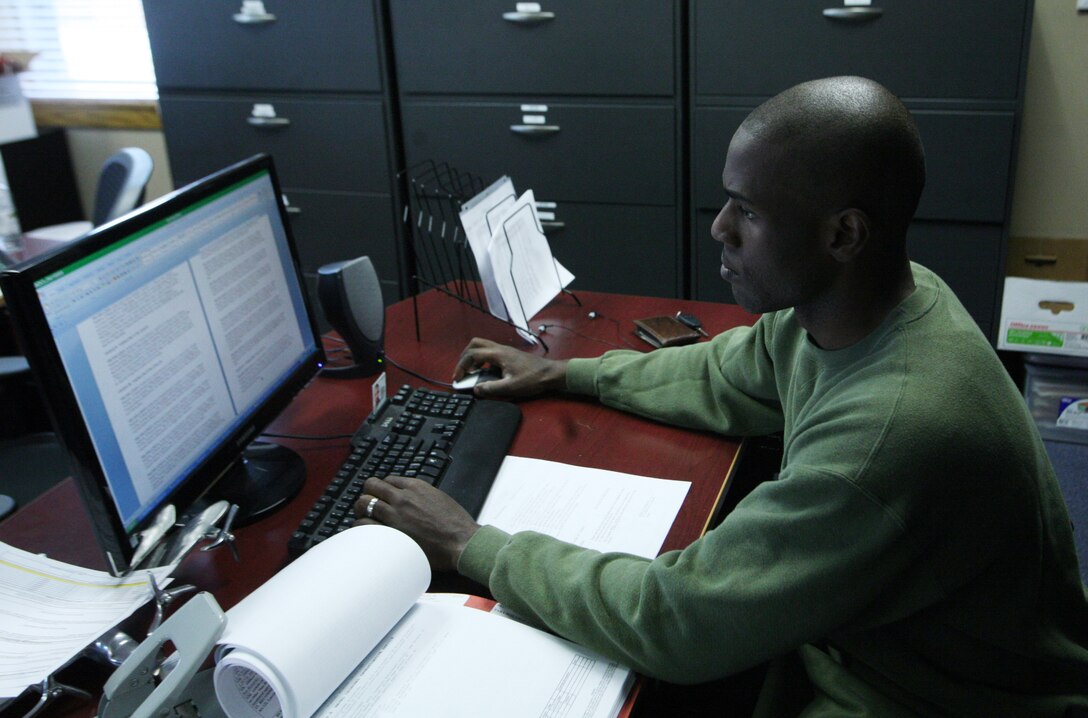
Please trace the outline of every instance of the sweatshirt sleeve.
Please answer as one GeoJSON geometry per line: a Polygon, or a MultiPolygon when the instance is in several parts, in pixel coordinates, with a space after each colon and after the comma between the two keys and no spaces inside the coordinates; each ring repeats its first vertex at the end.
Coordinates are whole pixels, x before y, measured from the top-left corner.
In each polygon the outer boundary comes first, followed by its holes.
{"type": "Polygon", "coordinates": [[[567,391],[597,396],[605,405],[678,426],[707,430],[729,435],[765,434],[781,430],[783,421],[770,349],[773,320],[765,316],[752,327],[738,327],[718,335],[709,341],[686,346],[660,349],[645,354],[629,350],[612,351],[594,359],[571,359],[567,371],[567,391]]]}
{"type": "Polygon", "coordinates": [[[830,634],[874,599],[911,559],[907,552],[895,550],[903,528],[893,515],[850,482],[831,473],[803,472],[761,485],[738,506],[726,521],[683,550],[669,552],[653,560],[617,553],[599,553],[530,531],[509,535],[489,525],[480,529],[461,555],[459,572],[489,586],[495,598],[529,621],[652,676],[679,683],[700,682],[726,676],[830,634]]]}

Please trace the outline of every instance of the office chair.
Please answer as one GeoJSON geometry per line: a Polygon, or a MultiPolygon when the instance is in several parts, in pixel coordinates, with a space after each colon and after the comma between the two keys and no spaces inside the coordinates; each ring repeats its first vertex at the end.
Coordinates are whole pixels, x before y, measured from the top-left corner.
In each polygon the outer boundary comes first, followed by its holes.
{"type": "Polygon", "coordinates": [[[96,227],[114,219],[142,205],[146,186],[152,173],[154,165],[151,155],[139,147],[128,147],[120,150],[107,159],[100,171],[96,191],[92,221],[71,222],[39,228],[24,232],[26,236],[49,241],[71,241],[77,239],[96,227]]]}
{"type": "Polygon", "coordinates": [[[100,173],[96,193],[95,207],[92,219],[94,226],[102,225],[134,209],[143,203],[145,189],[153,170],[153,160],[145,150],[137,147],[122,148],[107,160],[100,173]]]}

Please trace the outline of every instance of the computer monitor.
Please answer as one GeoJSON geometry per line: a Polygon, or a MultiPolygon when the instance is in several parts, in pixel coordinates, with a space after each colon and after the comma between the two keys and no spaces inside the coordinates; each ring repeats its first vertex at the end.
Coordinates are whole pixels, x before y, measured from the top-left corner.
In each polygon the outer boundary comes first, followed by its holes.
{"type": "Polygon", "coordinates": [[[297,493],[305,474],[301,457],[281,446],[250,444],[319,370],[325,358],[299,269],[298,260],[271,157],[259,154],[167,195],[43,257],[2,271],[0,280],[17,332],[46,401],[111,570],[118,574],[128,569],[140,532],[168,502],[181,514],[211,499],[226,498],[242,506],[236,524],[271,511],[297,493]]]}

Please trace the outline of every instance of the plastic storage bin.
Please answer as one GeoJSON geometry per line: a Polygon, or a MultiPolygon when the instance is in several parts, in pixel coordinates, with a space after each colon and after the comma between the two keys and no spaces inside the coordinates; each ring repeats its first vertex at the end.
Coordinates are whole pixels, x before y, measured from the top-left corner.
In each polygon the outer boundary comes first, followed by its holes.
{"type": "Polygon", "coordinates": [[[1025,370],[1024,397],[1042,435],[1046,439],[1084,443],[1088,444],[1088,359],[1050,355],[1028,354],[1025,358],[1025,370]]]}

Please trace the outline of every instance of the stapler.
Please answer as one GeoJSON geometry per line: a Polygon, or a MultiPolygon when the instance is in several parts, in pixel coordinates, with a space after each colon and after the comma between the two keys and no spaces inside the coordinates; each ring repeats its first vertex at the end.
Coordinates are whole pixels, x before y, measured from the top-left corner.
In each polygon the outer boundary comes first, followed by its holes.
{"type": "Polygon", "coordinates": [[[227,718],[216,699],[212,679],[213,669],[199,671],[226,627],[225,614],[210,593],[201,592],[188,601],[139,645],[106,682],[96,718],[227,718]],[[175,652],[164,659],[162,649],[168,642],[173,644],[175,652]]]}

